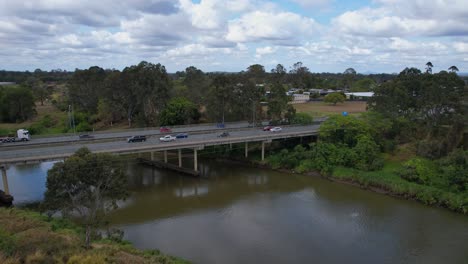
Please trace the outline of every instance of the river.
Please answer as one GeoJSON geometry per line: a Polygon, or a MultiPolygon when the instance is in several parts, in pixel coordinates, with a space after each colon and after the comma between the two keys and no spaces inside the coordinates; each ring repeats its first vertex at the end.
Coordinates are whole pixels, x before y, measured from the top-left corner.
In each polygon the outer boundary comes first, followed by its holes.
{"type": "MultiPolygon", "coordinates": [[[[200,168],[208,177],[200,179],[185,177],[173,172],[158,170],[138,164],[133,161],[128,162],[129,183],[132,194],[119,210],[112,213],[109,218],[113,226],[124,230],[125,238],[141,249],[157,248],[166,253],[181,257],[196,263],[446,263],[468,263],[468,217],[439,208],[428,207],[413,201],[402,200],[309,176],[283,173],[205,159],[200,161],[200,168]]],[[[44,163],[35,165],[15,166],[8,170],[10,190],[15,197],[15,205],[41,200],[45,189],[46,171],[54,164],[44,163]]]]}

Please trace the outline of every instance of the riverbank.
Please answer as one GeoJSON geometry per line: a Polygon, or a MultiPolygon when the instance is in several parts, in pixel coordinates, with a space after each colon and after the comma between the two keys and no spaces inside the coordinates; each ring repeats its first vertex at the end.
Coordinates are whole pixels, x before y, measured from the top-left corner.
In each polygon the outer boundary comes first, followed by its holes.
{"type": "MultiPolygon", "coordinates": [[[[394,197],[410,200],[414,200],[430,206],[435,206],[445,208],[463,214],[468,214],[468,194],[453,193],[433,187],[406,181],[397,174],[398,170],[403,167],[403,161],[394,160],[387,158],[382,169],[375,171],[365,171],[351,168],[341,167],[336,167],[331,174],[327,176],[323,175],[316,171],[311,171],[301,172],[301,174],[323,178],[332,181],[345,184],[394,197]]],[[[267,163],[254,158],[248,159],[237,157],[232,158],[218,158],[218,160],[223,161],[246,164],[251,166],[283,172],[298,174],[295,170],[280,168],[273,168],[267,163]]]]}
{"type": "Polygon", "coordinates": [[[176,264],[181,263],[189,263],[181,259],[165,255],[157,250],[137,250],[132,245],[125,241],[121,242],[100,239],[93,242],[90,249],[86,250],[83,246],[84,236],[84,230],[67,220],[59,218],[49,218],[36,212],[14,208],[0,208],[0,263],[8,264],[11,263],[91,263],[95,264],[104,263],[172,263],[176,264]]]}

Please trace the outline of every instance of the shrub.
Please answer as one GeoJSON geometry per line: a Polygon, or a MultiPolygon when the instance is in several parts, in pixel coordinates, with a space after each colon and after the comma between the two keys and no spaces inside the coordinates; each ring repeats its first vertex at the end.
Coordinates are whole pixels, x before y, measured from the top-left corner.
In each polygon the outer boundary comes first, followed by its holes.
{"type": "Polygon", "coordinates": [[[14,237],[9,234],[4,231],[5,230],[0,229],[0,252],[6,255],[7,256],[11,256],[15,253],[16,249],[14,237]]]}
{"type": "Polygon", "coordinates": [[[356,154],[356,162],[354,166],[358,169],[365,170],[375,170],[379,169],[383,167],[383,162],[380,156],[379,146],[367,135],[363,135],[358,138],[357,145],[353,148],[356,154]]]}
{"type": "Polygon", "coordinates": [[[292,124],[296,124],[305,125],[312,124],[313,122],[313,117],[310,115],[306,113],[296,113],[294,117],[292,118],[291,123],[292,124]]]}
{"type": "Polygon", "coordinates": [[[331,93],[327,95],[326,95],[324,99],[324,102],[329,103],[331,103],[335,105],[339,102],[343,103],[346,99],[345,95],[344,95],[341,93],[331,93]]]}

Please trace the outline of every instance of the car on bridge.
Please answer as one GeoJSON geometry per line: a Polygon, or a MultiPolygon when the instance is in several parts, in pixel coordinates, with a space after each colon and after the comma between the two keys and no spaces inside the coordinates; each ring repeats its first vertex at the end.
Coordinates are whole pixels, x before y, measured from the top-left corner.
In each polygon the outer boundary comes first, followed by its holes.
{"type": "Polygon", "coordinates": [[[176,139],[176,137],[171,135],[167,135],[165,136],[160,138],[159,140],[162,142],[166,142],[175,141],[176,139]]]}
{"type": "Polygon", "coordinates": [[[229,132],[225,131],[226,132],[223,132],[217,135],[219,136],[216,137],[226,137],[230,136],[229,132]]]}
{"type": "Polygon", "coordinates": [[[160,130],[161,133],[171,133],[172,131],[170,128],[166,127],[161,127],[160,130]]]}
{"type": "Polygon", "coordinates": [[[263,126],[263,131],[269,131],[274,127],[272,126],[265,126],[264,128],[263,126]]]}
{"type": "Polygon", "coordinates": [[[128,144],[129,143],[136,142],[145,142],[146,140],[146,136],[142,135],[136,135],[138,136],[133,136],[127,139],[128,144]]]}
{"type": "Polygon", "coordinates": [[[79,135],[79,139],[89,139],[94,138],[94,136],[90,134],[84,133],[86,134],[81,134],[79,135]]]}
{"type": "Polygon", "coordinates": [[[282,130],[282,128],[280,127],[274,127],[269,130],[269,131],[274,132],[281,132],[282,130]]]}
{"type": "Polygon", "coordinates": [[[187,138],[188,137],[188,133],[180,133],[175,136],[177,138],[187,138]]]}

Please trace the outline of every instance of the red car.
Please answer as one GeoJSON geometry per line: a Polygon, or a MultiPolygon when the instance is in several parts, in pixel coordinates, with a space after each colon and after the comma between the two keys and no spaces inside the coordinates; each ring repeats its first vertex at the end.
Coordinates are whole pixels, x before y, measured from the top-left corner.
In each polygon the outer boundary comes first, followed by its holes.
{"type": "Polygon", "coordinates": [[[265,126],[263,129],[263,131],[269,131],[274,127],[272,126],[265,126]]]}
{"type": "Polygon", "coordinates": [[[161,127],[160,130],[161,133],[171,133],[172,132],[170,128],[166,127],[161,127]]]}

